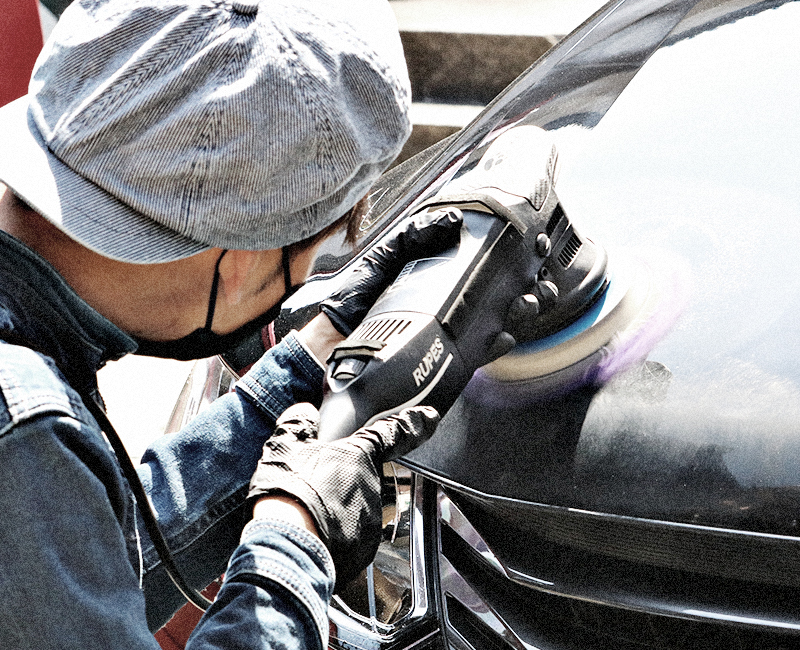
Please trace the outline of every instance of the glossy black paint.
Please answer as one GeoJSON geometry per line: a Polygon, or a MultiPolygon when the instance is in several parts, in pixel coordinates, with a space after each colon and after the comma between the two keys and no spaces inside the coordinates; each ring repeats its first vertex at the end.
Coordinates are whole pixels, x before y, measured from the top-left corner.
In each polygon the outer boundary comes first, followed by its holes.
{"type": "Polygon", "coordinates": [[[445,419],[433,440],[411,458],[416,468],[486,494],[622,515],[795,536],[800,515],[800,371],[797,329],[800,289],[797,248],[800,208],[798,171],[800,98],[793,81],[800,55],[792,30],[800,26],[799,3],[668,3],[651,15],[652,3],[620,3],[602,10],[608,14],[567,41],[534,70],[535,86],[511,101],[511,106],[538,106],[521,121],[551,128],[561,153],[562,174],[557,190],[570,217],[607,247],[666,260],[667,283],[675,298],[686,303],[674,330],[651,352],[650,359],[667,364],[672,380],[654,380],[648,372],[635,371],[597,392],[583,390],[552,401],[492,408],[462,399],[445,419]]]}

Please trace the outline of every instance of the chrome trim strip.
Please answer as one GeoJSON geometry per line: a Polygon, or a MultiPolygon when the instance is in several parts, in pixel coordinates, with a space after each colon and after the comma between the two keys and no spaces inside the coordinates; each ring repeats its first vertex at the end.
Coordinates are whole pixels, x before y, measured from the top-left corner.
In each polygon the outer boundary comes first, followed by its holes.
{"type": "MultiPolygon", "coordinates": [[[[457,571],[443,555],[439,556],[441,589],[443,593],[449,595],[470,611],[473,615],[510,645],[517,650],[539,650],[535,647],[522,641],[503,619],[496,612],[469,584],[457,571]]],[[[445,600],[443,604],[446,616],[446,622],[448,629],[460,635],[457,628],[452,625],[445,600]]]]}
{"type": "Polygon", "coordinates": [[[477,531],[466,518],[458,507],[439,489],[437,494],[438,504],[439,520],[444,523],[457,534],[484,559],[487,564],[505,577],[509,578],[505,568],[497,558],[477,531]]]}
{"type": "MultiPolygon", "coordinates": [[[[738,610],[718,611],[703,608],[696,602],[684,603],[676,599],[670,600],[653,598],[642,594],[604,588],[565,582],[553,582],[527,574],[501,562],[460,511],[454,516],[456,508],[454,504],[439,512],[440,521],[445,523],[480,555],[493,570],[497,570],[496,562],[502,567],[502,572],[511,582],[552,595],[653,615],[724,624],[738,623],[762,630],[787,630],[800,631],[800,617],[795,619],[759,618],[758,612],[738,610]]],[[[662,525],[669,528],[692,529],[697,533],[708,532],[766,538],[773,542],[778,536],[703,527],[648,520],[642,520],[603,513],[594,513],[569,508],[530,503],[509,498],[480,495],[488,499],[511,504],[523,504],[528,507],[540,507],[552,512],[559,511],[565,515],[588,515],[607,520],[623,520],[649,526],[662,525]]],[[[440,503],[453,504],[440,486],[438,490],[440,503]]],[[[475,491],[462,487],[455,487],[456,491],[475,497],[475,491]]],[[[437,479],[438,484],[450,486],[448,482],[437,479]]],[[[440,535],[440,562],[447,560],[441,556],[441,539],[440,535]]],[[[796,538],[784,538],[791,544],[796,538]]]]}
{"type": "Polygon", "coordinates": [[[413,500],[410,513],[410,554],[413,607],[407,618],[416,618],[421,617],[427,613],[429,608],[427,579],[426,574],[426,560],[424,544],[424,509],[423,487],[424,480],[418,475],[412,473],[412,490],[413,500]]]}

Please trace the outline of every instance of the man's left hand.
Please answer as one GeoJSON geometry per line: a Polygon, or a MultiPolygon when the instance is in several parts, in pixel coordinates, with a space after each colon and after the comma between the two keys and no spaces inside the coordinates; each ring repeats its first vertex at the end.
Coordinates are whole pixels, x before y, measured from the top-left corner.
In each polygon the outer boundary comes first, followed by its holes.
{"type": "Polygon", "coordinates": [[[381,488],[381,469],[383,463],[405,454],[418,446],[433,434],[439,419],[435,409],[428,407],[415,407],[380,420],[343,439],[327,443],[318,442],[319,413],[311,404],[301,403],[290,407],[277,420],[275,433],[265,442],[263,455],[251,480],[248,498],[254,500],[278,496],[287,497],[302,504],[313,519],[320,537],[331,552],[340,586],[352,579],[372,561],[380,541],[382,519],[381,488]]]}

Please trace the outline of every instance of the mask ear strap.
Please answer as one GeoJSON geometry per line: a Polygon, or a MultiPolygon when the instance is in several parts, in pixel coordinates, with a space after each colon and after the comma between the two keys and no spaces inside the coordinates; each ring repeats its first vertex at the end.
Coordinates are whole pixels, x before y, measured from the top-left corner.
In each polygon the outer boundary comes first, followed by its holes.
{"type": "Polygon", "coordinates": [[[284,279],[284,296],[288,293],[292,287],[291,279],[290,258],[289,254],[286,247],[282,247],[282,264],[284,279]]]}
{"type": "Polygon", "coordinates": [[[214,273],[210,295],[206,323],[203,329],[211,331],[211,329],[215,312],[218,289],[220,277],[219,269],[222,259],[228,251],[227,249],[223,250],[216,263],[214,273]]]}

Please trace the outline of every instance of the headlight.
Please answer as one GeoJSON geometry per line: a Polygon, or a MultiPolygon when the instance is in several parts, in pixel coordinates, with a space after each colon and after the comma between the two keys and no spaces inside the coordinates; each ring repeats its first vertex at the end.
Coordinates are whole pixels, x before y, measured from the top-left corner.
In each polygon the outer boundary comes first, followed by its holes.
{"type": "Polygon", "coordinates": [[[383,525],[382,538],[375,560],[362,574],[339,590],[333,601],[333,605],[343,612],[355,618],[374,631],[387,629],[407,615],[412,609],[414,600],[410,551],[412,477],[409,471],[393,463],[387,463],[383,468],[383,525]]]}
{"type": "Polygon", "coordinates": [[[330,611],[332,648],[378,648],[398,642],[398,637],[407,633],[419,637],[420,632],[416,624],[425,619],[429,609],[424,567],[422,492],[421,480],[405,468],[395,463],[388,463],[383,466],[383,535],[374,562],[354,580],[338,589],[332,600],[330,611]]]}

